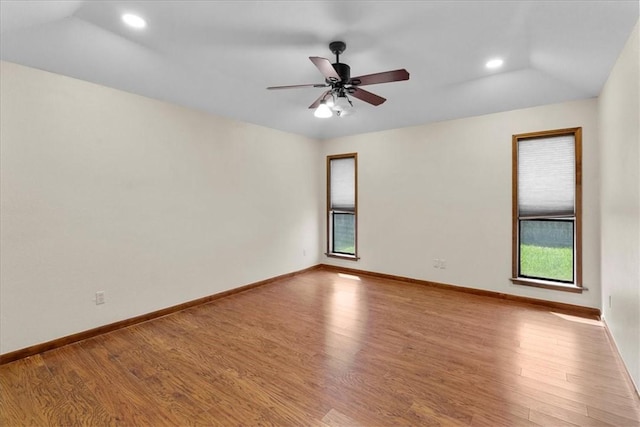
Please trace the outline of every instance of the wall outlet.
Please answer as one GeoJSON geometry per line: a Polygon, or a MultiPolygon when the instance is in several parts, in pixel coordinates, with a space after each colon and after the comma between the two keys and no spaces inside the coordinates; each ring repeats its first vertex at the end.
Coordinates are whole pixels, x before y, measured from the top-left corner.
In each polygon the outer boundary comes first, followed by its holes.
{"type": "Polygon", "coordinates": [[[105,302],[105,295],[104,291],[98,291],[96,292],[95,301],[96,305],[104,304],[105,302]]]}
{"type": "Polygon", "coordinates": [[[433,259],[433,268],[439,268],[440,260],[438,259],[433,259]]]}
{"type": "Polygon", "coordinates": [[[446,260],[440,260],[439,267],[441,269],[446,269],[446,260]]]}
{"type": "Polygon", "coordinates": [[[306,249],[303,249],[302,252],[303,256],[306,256],[306,249]]]}

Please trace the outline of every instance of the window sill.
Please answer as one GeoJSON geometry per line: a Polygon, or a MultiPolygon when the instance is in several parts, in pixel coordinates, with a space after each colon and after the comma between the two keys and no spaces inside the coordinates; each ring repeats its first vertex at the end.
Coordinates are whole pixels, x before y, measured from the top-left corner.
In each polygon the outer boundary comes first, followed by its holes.
{"type": "Polygon", "coordinates": [[[344,260],[356,261],[360,259],[361,258],[354,255],[341,254],[333,253],[325,253],[326,256],[331,258],[346,259],[344,260]]]}
{"type": "Polygon", "coordinates": [[[576,293],[581,293],[586,289],[582,287],[571,284],[564,284],[557,282],[552,281],[535,279],[525,278],[510,278],[511,282],[517,285],[522,285],[542,288],[562,291],[576,293]]]}

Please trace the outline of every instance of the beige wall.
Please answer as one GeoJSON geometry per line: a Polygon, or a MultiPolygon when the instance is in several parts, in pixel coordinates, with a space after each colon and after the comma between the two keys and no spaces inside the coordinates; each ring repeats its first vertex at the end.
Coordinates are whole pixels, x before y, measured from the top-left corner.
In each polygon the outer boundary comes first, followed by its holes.
{"type": "Polygon", "coordinates": [[[323,146],[325,155],[358,152],[358,168],[359,254],[362,258],[357,262],[325,259],[326,263],[372,271],[590,307],[600,307],[599,160],[597,100],[591,99],[429,124],[420,126],[353,136],[326,141],[323,146]],[[512,134],[579,126],[583,127],[583,282],[589,291],[578,294],[515,285],[511,284],[512,201],[511,197],[512,151],[512,134]],[[446,269],[433,269],[432,259],[446,259],[446,269]]]}
{"type": "Polygon", "coordinates": [[[599,98],[600,125],[602,177],[602,287],[603,312],[604,317],[637,387],[640,386],[640,123],[640,112],[639,29],[637,24],[629,40],[617,61],[599,98]]]}
{"type": "Polygon", "coordinates": [[[1,176],[0,353],[11,351],[317,264],[319,260],[320,167],[318,142],[311,139],[217,117],[70,78],[4,62],[1,66],[0,108],[1,176]],[[97,291],[105,291],[106,304],[97,306],[92,299],[97,291]]]}

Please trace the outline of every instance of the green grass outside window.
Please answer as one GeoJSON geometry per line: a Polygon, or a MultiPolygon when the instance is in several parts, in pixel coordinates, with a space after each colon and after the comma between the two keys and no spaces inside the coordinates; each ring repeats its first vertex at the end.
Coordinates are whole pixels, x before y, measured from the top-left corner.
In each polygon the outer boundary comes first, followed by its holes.
{"type": "Polygon", "coordinates": [[[564,281],[573,282],[573,248],[569,247],[548,247],[529,245],[520,245],[520,275],[535,278],[564,281]]]}

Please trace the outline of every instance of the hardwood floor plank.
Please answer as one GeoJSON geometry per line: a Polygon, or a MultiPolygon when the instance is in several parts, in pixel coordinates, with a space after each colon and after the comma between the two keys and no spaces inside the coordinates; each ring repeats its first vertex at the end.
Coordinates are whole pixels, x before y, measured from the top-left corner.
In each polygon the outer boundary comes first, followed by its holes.
{"type": "Polygon", "coordinates": [[[58,403],[65,399],[55,383],[51,374],[42,361],[41,356],[32,356],[3,366],[0,372],[0,402],[2,410],[0,414],[1,425],[6,426],[37,425],[47,425],[51,423],[51,412],[58,403]]]}
{"type": "Polygon", "coordinates": [[[625,426],[640,425],[640,405],[599,322],[572,317],[536,306],[366,275],[345,275],[319,269],[269,284],[38,355],[0,366],[0,425],[143,425],[164,426],[187,425],[268,425],[289,426],[383,425],[529,426],[540,425],[625,426]]]}
{"type": "Polygon", "coordinates": [[[117,358],[112,357],[106,349],[95,338],[45,353],[43,357],[46,364],[56,376],[68,375],[67,371],[74,368],[84,383],[93,393],[100,403],[111,416],[115,425],[154,425],[163,426],[175,425],[177,420],[167,416],[161,412],[149,410],[157,404],[146,392],[145,388],[138,382],[132,374],[122,367],[117,358]],[[117,385],[117,392],[112,388],[117,385]]]}
{"type": "Polygon", "coordinates": [[[531,408],[530,416],[529,419],[537,424],[549,424],[546,420],[544,423],[540,422],[545,419],[550,421],[557,420],[557,424],[567,423],[587,427],[612,427],[611,425],[586,415],[548,404],[539,404],[531,408]]]}
{"type": "Polygon", "coordinates": [[[598,420],[612,425],[621,427],[634,426],[639,426],[640,424],[637,420],[627,417],[625,412],[617,413],[611,411],[605,410],[600,409],[587,406],[587,410],[590,417],[598,420]]]}
{"type": "Polygon", "coordinates": [[[583,372],[582,374],[578,375],[570,373],[566,373],[567,381],[575,384],[586,385],[596,387],[602,387],[614,393],[621,393],[621,395],[630,396],[634,396],[635,392],[628,382],[625,378],[606,376],[602,375],[598,377],[590,377],[587,372],[583,372]]]}
{"type": "Polygon", "coordinates": [[[539,424],[533,422],[528,419],[524,419],[509,413],[498,411],[479,411],[474,416],[472,420],[471,426],[476,427],[493,427],[497,426],[520,427],[539,427],[539,424]]]}
{"type": "Polygon", "coordinates": [[[575,393],[580,393],[606,401],[618,402],[631,401],[629,403],[632,407],[635,406],[635,398],[628,390],[617,387],[609,387],[590,383],[586,381],[582,383],[571,382],[566,379],[560,379],[552,375],[547,375],[546,373],[531,371],[527,369],[521,372],[521,376],[536,381],[546,384],[562,388],[575,393]]]}
{"type": "Polygon", "coordinates": [[[441,412],[441,410],[434,408],[430,405],[422,403],[414,403],[411,407],[407,416],[415,416],[415,425],[430,425],[463,426],[469,426],[473,417],[469,416],[468,420],[462,420],[458,418],[453,418],[441,412]]]}
{"type": "Polygon", "coordinates": [[[524,420],[528,419],[529,409],[517,402],[507,400],[499,393],[493,393],[475,383],[473,379],[464,377],[454,379],[445,371],[435,371],[431,370],[427,372],[413,368],[411,374],[403,367],[398,370],[392,369],[385,376],[385,385],[394,394],[398,394],[406,396],[433,408],[438,408],[443,414],[463,422],[467,422],[478,414],[495,413],[509,414],[524,420]]]}
{"type": "Polygon", "coordinates": [[[361,426],[356,421],[343,414],[336,410],[332,408],[322,419],[321,421],[328,426],[335,427],[356,427],[361,426]]]}
{"type": "Polygon", "coordinates": [[[580,425],[561,420],[557,418],[547,414],[532,410],[530,416],[530,420],[536,424],[541,426],[548,427],[580,427],[580,425]]]}
{"type": "Polygon", "coordinates": [[[56,381],[65,395],[65,400],[54,406],[52,424],[59,425],[98,425],[102,426],[115,425],[116,421],[106,410],[102,404],[88,388],[79,376],[75,371],[71,371],[63,376],[55,377],[56,381]]]}
{"type": "MultiPolygon", "coordinates": [[[[519,381],[521,386],[539,390],[544,390],[544,393],[569,402],[574,402],[582,407],[588,405],[599,409],[628,414],[629,417],[634,419],[640,423],[640,414],[637,410],[638,403],[636,399],[620,398],[613,395],[607,395],[602,393],[595,395],[584,393],[584,389],[572,390],[528,378],[520,377],[519,381]]],[[[588,415],[585,410],[584,415],[588,415]]]]}
{"type": "Polygon", "coordinates": [[[60,348],[60,351],[46,353],[41,356],[44,364],[48,369],[61,392],[65,397],[64,401],[55,406],[55,424],[64,425],[80,425],[84,424],[101,425],[115,425],[116,423],[93,393],[88,386],[90,382],[82,378],[79,372],[85,372],[80,362],[78,345],[71,345],[60,348]],[[76,417],[81,414],[80,420],[76,417]],[[68,363],[72,361],[76,363],[68,363]]]}

